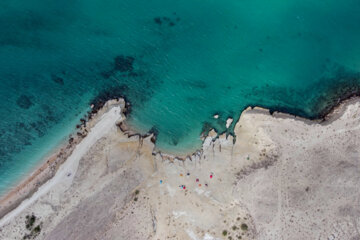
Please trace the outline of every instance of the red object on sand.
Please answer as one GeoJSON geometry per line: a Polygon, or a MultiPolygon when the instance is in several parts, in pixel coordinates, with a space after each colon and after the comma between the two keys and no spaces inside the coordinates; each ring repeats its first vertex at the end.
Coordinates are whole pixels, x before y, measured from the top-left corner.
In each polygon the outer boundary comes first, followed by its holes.
{"type": "Polygon", "coordinates": [[[186,188],[184,185],[183,187],[184,191],[186,188]]]}
{"type": "Polygon", "coordinates": [[[210,178],[214,177],[212,176],[214,175],[210,175],[210,178]]]}
{"type": "Polygon", "coordinates": [[[196,182],[199,182],[199,179],[197,177],[196,182]]]}

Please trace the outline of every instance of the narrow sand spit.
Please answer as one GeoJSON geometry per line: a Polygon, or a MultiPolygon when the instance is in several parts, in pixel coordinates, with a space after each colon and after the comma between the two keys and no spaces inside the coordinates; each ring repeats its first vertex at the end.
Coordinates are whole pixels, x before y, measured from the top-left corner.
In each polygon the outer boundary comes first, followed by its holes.
{"type": "Polygon", "coordinates": [[[29,232],[25,225],[26,215],[36,215],[36,224],[42,227],[36,239],[62,240],[75,239],[80,240],[99,239],[103,240],[124,239],[177,239],[181,240],[194,239],[203,240],[226,239],[257,239],[262,240],[275,239],[332,239],[351,240],[359,238],[360,214],[359,194],[360,190],[360,100],[354,99],[343,104],[333,112],[325,122],[321,124],[279,113],[270,114],[267,110],[259,108],[244,110],[234,129],[237,138],[234,144],[232,136],[219,135],[212,130],[204,141],[202,151],[181,161],[164,154],[154,152],[154,145],[150,136],[143,138],[137,135],[130,137],[113,126],[117,116],[121,122],[125,116],[119,117],[120,109],[115,107],[107,112],[90,131],[88,141],[83,140],[71,156],[59,170],[56,177],[38,191],[42,194],[35,195],[27,202],[8,215],[0,228],[0,239],[20,239],[29,232]]]}
{"type": "Polygon", "coordinates": [[[75,174],[77,170],[78,166],[80,160],[99,139],[107,135],[111,129],[115,128],[115,123],[119,120],[121,120],[121,110],[119,106],[112,108],[107,112],[102,115],[98,123],[92,128],[88,134],[75,148],[73,152],[67,160],[60,167],[57,172],[55,176],[38,189],[30,198],[25,200],[15,209],[0,220],[0,227],[7,223],[42,196],[48,192],[52,188],[61,188],[65,189],[69,187],[73,180],[75,174]]]}

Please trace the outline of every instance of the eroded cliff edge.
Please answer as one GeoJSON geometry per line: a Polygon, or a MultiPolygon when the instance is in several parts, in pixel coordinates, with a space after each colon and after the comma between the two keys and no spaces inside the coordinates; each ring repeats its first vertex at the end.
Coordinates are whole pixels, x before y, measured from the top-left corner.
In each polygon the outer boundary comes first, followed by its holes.
{"type": "Polygon", "coordinates": [[[154,151],[154,144],[151,140],[152,135],[144,138],[138,135],[127,136],[114,124],[112,131],[98,141],[81,159],[71,184],[68,188],[55,187],[28,207],[12,220],[1,228],[0,237],[6,239],[22,238],[28,231],[25,226],[26,216],[34,214],[42,228],[37,239],[226,239],[328,239],[350,239],[359,237],[356,227],[359,223],[360,209],[358,202],[360,178],[359,170],[360,103],[357,98],[344,103],[333,111],[328,120],[321,124],[279,113],[270,115],[267,110],[258,108],[244,110],[234,130],[238,140],[233,144],[232,135],[228,137],[211,132],[204,142],[202,152],[180,160],[154,151]]]}

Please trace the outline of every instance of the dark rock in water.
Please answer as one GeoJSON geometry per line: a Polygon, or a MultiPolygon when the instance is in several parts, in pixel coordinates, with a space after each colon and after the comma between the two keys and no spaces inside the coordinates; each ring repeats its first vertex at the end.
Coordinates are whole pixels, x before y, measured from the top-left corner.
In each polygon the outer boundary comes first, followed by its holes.
{"type": "Polygon", "coordinates": [[[162,19],[167,22],[171,21],[169,20],[171,19],[167,17],[163,17],[162,19]]]}
{"type": "Polygon", "coordinates": [[[162,23],[162,21],[160,17],[155,17],[154,20],[155,23],[159,25],[163,24],[162,23]]]}
{"type": "Polygon", "coordinates": [[[29,109],[33,104],[29,96],[23,95],[21,95],[17,100],[16,102],[18,106],[24,109],[29,109]]]}
{"type": "Polygon", "coordinates": [[[154,134],[154,136],[157,136],[159,133],[158,129],[154,126],[149,130],[149,134],[154,134]]]}
{"type": "Polygon", "coordinates": [[[211,128],[212,128],[212,124],[208,122],[204,122],[203,125],[201,133],[201,135],[207,135],[211,128]]]}
{"type": "Polygon", "coordinates": [[[339,105],[343,101],[352,97],[356,96],[360,96],[360,72],[353,72],[341,66],[339,66],[333,79],[322,79],[317,85],[311,86],[319,89],[323,89],[319,92],[323,93],[315,97],[311,106],[311,115],[307,118],[314,119],[322,119],[333,110],[333,108],[339,105]],[[329,82],[330,84],[324,86],[321,82],[329,82]]]}
{"type": "Polygon", "coordinates": [[[45,123],[40,120],[35,122],[30,123],[31,128],[37,133],[38,137],[43,137],[45,135],[46,127],[45,123]]]}
{"type": "Polygon", "coordinates": [[[155,144],[156,142],[156,136],[152,136],[150,140],[151,142],[155,144]]]}
{"type": "Polygon", "coordinates": [[[102,73],[101,71],[101,76],[105,78],[106,79],[110,78],[113,73],[113,71],[103,71],[102,73]]]}
{"type": "MultiPolygon", "coordinates": [[[[154,20],[155,23],[159,25],[163,25],[161,24],[166,23],[171,27],[176,25],[175,24],[174,21],[170,20],[172,19],[168,17],[155,17],[154,20]]],[[[175,20],[178,22],[180,19],[178,16],[175,20]]]]}
{"type": "Polygon", "coordinates": [[[121,85],[119,86],[113,87],[104,91],[103,91],[93,99],[93,100],[89,103],[94,105],[92,109],[92,113],[96,113],[106,102],[107,101],[113,99],[125,98],[124,96],[125,94],[128,90],[128,86],[126,85],[121,85]]]}
{"type": "Polygon", "coordinates": [[[130,77],[138,77],[139,75],[139,74],[135,72],[131,72],[127,75],[130,77]]]}
{"type": "Polygon", "coordinates": [[[135,59],[133,57],[129,56],[118,56],[115,58],[114,69],[115,70],[122,72],[131,72],[133,69],[133,63],[135,59]]]}
{"type": "Polygon", "coordinates": [[[55,75],[51,75],[52,80],[56,83],[62,85],[64,85],[64,81],[63,78],[59,77],[55,75]]]}
{"type": "Polygon", "coordinates": [[[172,138],[172,143],[175,147],[178,143],[178,139],[174,138],[172,138]]]}
{"type": "Polygon", "coordinates": [[[159,132],[157,128],[154,126],[149,130],[149,134],[153,134],[153,135],[150,140],[151,142],[155,144],[156,142],[157,137],[159,132]]]}

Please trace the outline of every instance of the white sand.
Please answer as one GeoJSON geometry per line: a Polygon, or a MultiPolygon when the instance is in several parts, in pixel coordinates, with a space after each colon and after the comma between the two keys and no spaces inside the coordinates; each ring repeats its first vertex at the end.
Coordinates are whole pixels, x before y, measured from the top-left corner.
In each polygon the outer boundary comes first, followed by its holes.
{"type": "Polygon", "coordinates": [[[29,206],[42,196],[47,193],[50,189],[55,188],[61,189],[59,188],[67,189],[71,184],[78,167],[80,160],[99,139],[107,135],[111,129],[114,129],[116,121],[121,120],[121,111],[120,107],[112,107],[109,111],[102,115],[100,121],[92,128],[88,134],[76,147],[71,155],[66,161],[63,165],[61,165],[55,176],[42,186],[30,198],[25,200],[15,209],[5,216],[0,220],[0,227],[7,223],[29,206]]]}
{"type": "Polygon", "coordinates": [[[228,118],[226,122],[226,128],[229,128],[233,121],[233,118],[228,118]]]}

